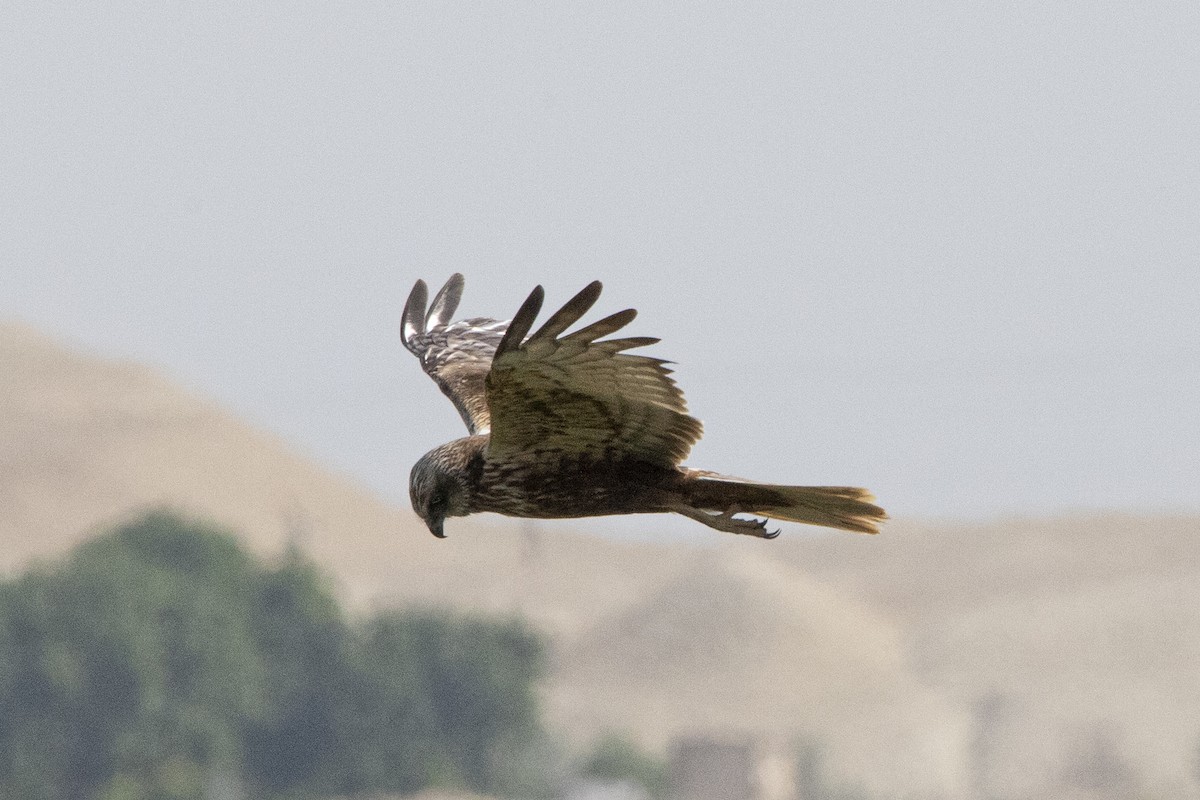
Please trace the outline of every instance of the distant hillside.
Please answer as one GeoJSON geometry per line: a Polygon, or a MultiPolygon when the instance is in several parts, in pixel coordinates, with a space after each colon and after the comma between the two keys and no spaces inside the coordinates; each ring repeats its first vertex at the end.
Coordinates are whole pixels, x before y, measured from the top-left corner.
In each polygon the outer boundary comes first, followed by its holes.
{"type": "Polygon", "coordinates": [[[34,558],[53,555],[115,519],[146,506],[164,504],[212,518],[244,532],[248,541],[261,552],[277,551],[288,535],[299,536],[339,577],[351,569],[359,570],[359,579],[346,587],[354,597],[368,596],[387,575],[381,556],[411,528],[406,519],[362,490],[306,461],[273,437],[248,428],[211,403],[179,389],[155,371],[133,364],[103,360],[68,350],[21,326],[0,327],[0,467],[0,504],[7,510],[0,518],[0,566],[12,570],[34,558]]]}
{"type": "Polygon", "coordinates": [[[546,685],[547,711],[559,729],[577,742],[618,727],[659,748],[674,734],[708,730],[820,743],[829,768],[846,783],[884,795],[973,797],[1106,796],[1081,777],[1100,763],[1127,782],[1126,789],[1175,797],[1200,797],[1193,766],[1200,739],[1200,608],[1193,587],[1200,584],[1200,517],[1104,515],[952,525],[896,521],[877,537],[812,532],[791,525],[777,542],[724,538],[698,526],[693,544],[632,545],[489,516],[460,521],[449,540],[435,541],[409,511],[395,508],[151,370],[70,350],[23,326],[0,325],[0,568],[8,572],[56,554],[95,531],[147,505],[164,504],[225,523],[265,554],[295,540],[328,569],[345,597],[360,608],[383,604],[431,604],[472,611],[526,615],[552,637],[552,673],[546,685]]]}
{"type": "Polygon", "coordinates": [[[1049,762],[1061,770],[1082,769],[1102,753],[1136,785],[1158,786],[1169,796],[1194,796],[1200,771],[1200,606],[1195,588],[1200,585],[1200,517],[1109,513],[1050,519],[1015,519],[986,524],[932,525],[895,524],[873,542],[841,541],[825,535],[808,542],[789,540],[775,552],[781,559],[881,609],[908,631],[908,646],[919,675],[949,698],[974,707],[980,745],[988,754],[979,781],[1002,780],[1012,785],[1012,797],[1045,790],[1040,778],[1049,762]]]}
{"type": "Polygon", "coordinates": [[[647,591],[641,602],[607,618],[563,655],[552,694],[551,712],[562,728],[585,734],[630,725],[652,744],[664,746],[672,737],[702,729],[717,735],[737,733],[777,740],[815,741],[828,746],[828,766],[837,774],[856,777],[863,787],[882,796],[936,793],[957,796],[964,791],[970,720],[962,705],[947,701],[915,674],[907,654],[903,630],[880,617],[875,611],[764,554],[723,550],[711,554],[672,581],[647,591]]]}

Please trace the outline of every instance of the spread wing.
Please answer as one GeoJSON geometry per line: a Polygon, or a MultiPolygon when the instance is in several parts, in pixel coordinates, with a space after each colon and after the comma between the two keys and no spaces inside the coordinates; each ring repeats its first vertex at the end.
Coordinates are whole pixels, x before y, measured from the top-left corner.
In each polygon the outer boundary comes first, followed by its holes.
{"type": "Polygon", "coordinates": [[[490,420],[484,382],[491,367],[493,357],[509,323],[488,318],[472,318],[450,323],[461,298],[464,281],[462,274],[455,273],[437,294],[426,311],[427,287],[423,280],[418,280],[411,292],[404,308],[401,338],[406,348],[418,357],[424,370],[454,404],[471,434],[488,433],[490,420]]]}
{"type": "Polygon", "coordinates": [[[635,459],[671,467],[681,462],[702,433],[701,422],[687,414],[685,399],[661,359],[627,354],[623,351],[656,343],[654,338],[599,339],[626,326],[637,315],[634,309],[623,310],[570,334],[561,335],[597,301],[602,287],[598,280],[580,292],[526,339],[545,297],[541,286],[537,287],[518,311],[498,346],[486,383],[488,404],[493,422],[488,451],[489,459],[501,460],[542,453],[599,460],[635,459]]]}

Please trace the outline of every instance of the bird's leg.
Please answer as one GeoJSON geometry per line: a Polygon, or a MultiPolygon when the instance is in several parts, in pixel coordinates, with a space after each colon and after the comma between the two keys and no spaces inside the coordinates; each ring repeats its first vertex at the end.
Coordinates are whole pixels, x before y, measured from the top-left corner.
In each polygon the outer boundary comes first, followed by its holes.
{"type": "Polygon", "coordinates": [[[768,531],[766,527],[767,520],[749,519],[738,519],[734,515],[743,511],[736,505],[727,508],[723,513],[711,513],[682,503],[670,506],[669,510],[681,514],[717,530],[729,533],[753,536],[757,538],[772,539],[780,535],[780,530],[768,531]]]}

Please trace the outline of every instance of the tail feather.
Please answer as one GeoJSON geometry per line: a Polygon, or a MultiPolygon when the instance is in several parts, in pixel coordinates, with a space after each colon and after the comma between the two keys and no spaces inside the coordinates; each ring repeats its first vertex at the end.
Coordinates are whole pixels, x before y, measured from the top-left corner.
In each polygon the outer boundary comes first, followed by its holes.
{"type": "Polygon", "coordinates": [[[876,498],[866,489],[851,487],[812,487],[760,484],[724,476],[704,476],[693,481],[692,505],[705,510],[723,512],[734,509],[739,513],[755,514],[775,519],[871,534],[879,533],[881,522],[889,518],[886,512],[872,502],[876,498]]]}

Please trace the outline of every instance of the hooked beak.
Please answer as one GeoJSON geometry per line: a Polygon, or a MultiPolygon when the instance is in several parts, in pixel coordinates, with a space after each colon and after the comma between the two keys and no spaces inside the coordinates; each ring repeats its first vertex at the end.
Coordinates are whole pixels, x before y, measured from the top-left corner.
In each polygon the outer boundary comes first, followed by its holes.
{"type": "Polygon", "coordinates": [[[434,518],[436,519],[425,520],[430,531],[435,537],[444,539],[446,537],[443,531],[444,517],[434,518]]]}

